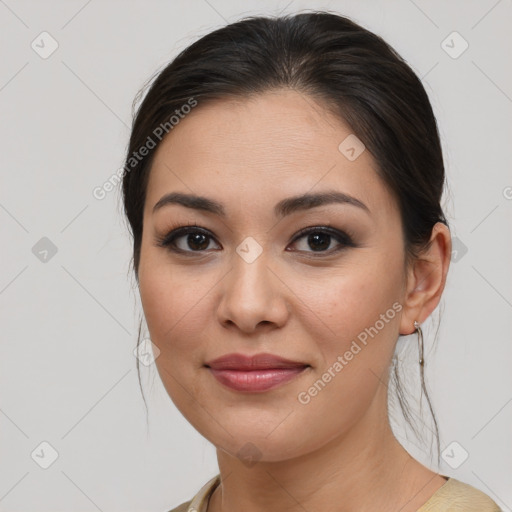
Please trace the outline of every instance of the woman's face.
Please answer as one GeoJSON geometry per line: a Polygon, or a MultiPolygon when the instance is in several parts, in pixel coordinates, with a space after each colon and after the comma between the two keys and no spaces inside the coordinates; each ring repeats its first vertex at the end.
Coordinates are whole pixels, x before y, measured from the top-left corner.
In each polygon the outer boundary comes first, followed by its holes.
{"type": "Polygon", "coordinates": [[[400,329],[401,303],[405,291],[402,229],[397,205],[375,172],[373,158],[352,135],[349,127],[329,114],[310,97],[288,90],[257,95],[249,99],[219,101],[193,109],[158,146],[147,189],[139,275],[140,293],[151,339],[161,352],[155,363],[166,389],[178,409],[197,430],[219,448],[235,456],[251,446],[261,461],[285,460],[312,452],[364,422],[378,429],[385,410],[387,372],[400,329]],[[268,390],[235,390],[219,381],[205,363],[230,353],[252,355],[265,352],[309,365],[290,380],[268,390]],[[209,211],[171,202],[154,209],[162,197],[171,193],[199,196],[219,205],[209,211]],[[305,195],[343,193],[354,202],[300,201],[305,195]],[[199,225],[192,234],[182,233],[167,247],[157,245],[171,230],[188,225],[199,225]],[[312,233],[296,236],[306,227],[312,233]]]}

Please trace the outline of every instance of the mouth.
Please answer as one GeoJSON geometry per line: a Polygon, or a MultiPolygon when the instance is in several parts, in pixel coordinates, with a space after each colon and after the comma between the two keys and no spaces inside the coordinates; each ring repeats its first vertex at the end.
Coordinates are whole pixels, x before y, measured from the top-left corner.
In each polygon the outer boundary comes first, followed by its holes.
{"type": "Polygon", "coordinates": [[[304,373],[311,366],[303,362],[295,361],[270,354],[257,354],[253,356],[248,356],[241,354],[230,354],[208,362],[204,365],[219,382],[230,389],[247,392],[263,392],[278,387],[304,373]]]}

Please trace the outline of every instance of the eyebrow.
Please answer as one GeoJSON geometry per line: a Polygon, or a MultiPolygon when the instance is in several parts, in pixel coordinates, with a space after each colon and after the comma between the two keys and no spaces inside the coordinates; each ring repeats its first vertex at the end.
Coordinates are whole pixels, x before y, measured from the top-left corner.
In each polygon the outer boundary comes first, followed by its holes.
{"type": "MultiPolygon", "coordinates": [[[[327,191],[319,193],[309,193],[286,198],[277,203],[274,208],[274,213],[276,217],[281,218],[296,212],[330,204],[345,204],[357,207],[365,211],[371,216],[369,208],[360,200],[347,194],[337,191],[327,191]]],[[[225,210],[222,204],[206,197],[197,195],[174,192],[165,195],[153,206],[153,213],[167,205],[176,204],[189,208],[209,212],[225,218],[226,214],[225,210]]]]}

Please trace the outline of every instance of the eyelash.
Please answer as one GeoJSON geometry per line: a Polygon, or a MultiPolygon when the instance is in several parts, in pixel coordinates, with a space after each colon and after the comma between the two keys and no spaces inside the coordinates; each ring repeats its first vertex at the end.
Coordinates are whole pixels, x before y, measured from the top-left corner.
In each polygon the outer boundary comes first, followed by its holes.
{"type": "MultiPolygon", "coordinates": [[[[333,237],[341,246],[334,250],[322,251],[297,251],[300,252],[307,252],[312,254],[316,257],[329,256],[350,247],[356,247],[354,240],[354,235],[347,230],[343,231],[323,226],[310,226],[299,231],[294,237],[291,243],[295,243],[303,237],[312,233],[322,233],[333,237]]],[[[190,224],[186,226],[173,226],[166,235],[160,237],[156,236],[156,245],[175,253],[183,254],[189,256],[206,252],[206,250],[194,251],[185,251],[176,247],[174,242],[178,239],[189,234],[198,233],[202,234],[216,241],[214,237],[205,229],[195,224],[190,224]]]]}

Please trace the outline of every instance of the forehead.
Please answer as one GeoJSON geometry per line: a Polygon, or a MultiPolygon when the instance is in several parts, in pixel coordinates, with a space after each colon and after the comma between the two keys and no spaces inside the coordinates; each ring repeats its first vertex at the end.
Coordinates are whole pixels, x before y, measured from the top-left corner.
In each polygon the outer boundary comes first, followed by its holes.
{"type": "Polygon", "coordinates": [[[376,163],[368,150],[364,150],[355,160],[350,160],[343,152],[343,142],[354,136],[350,126],[341,119],[334,116],[313,98],[291,90],[280,90],[243,98],[219,100],[198,105],[175,126],[157,147],[146,194],[146,212],[150,210],[163,194],[176,191],[214,197],[226,203],[229,212],[229,202],[262,203],[272,198],[272,208],[276,198],[312,192],[325,188],[334,188],[356,197],[382,214],[396,214],[396,206],[385,186],[375,171],[376,163]]]}

